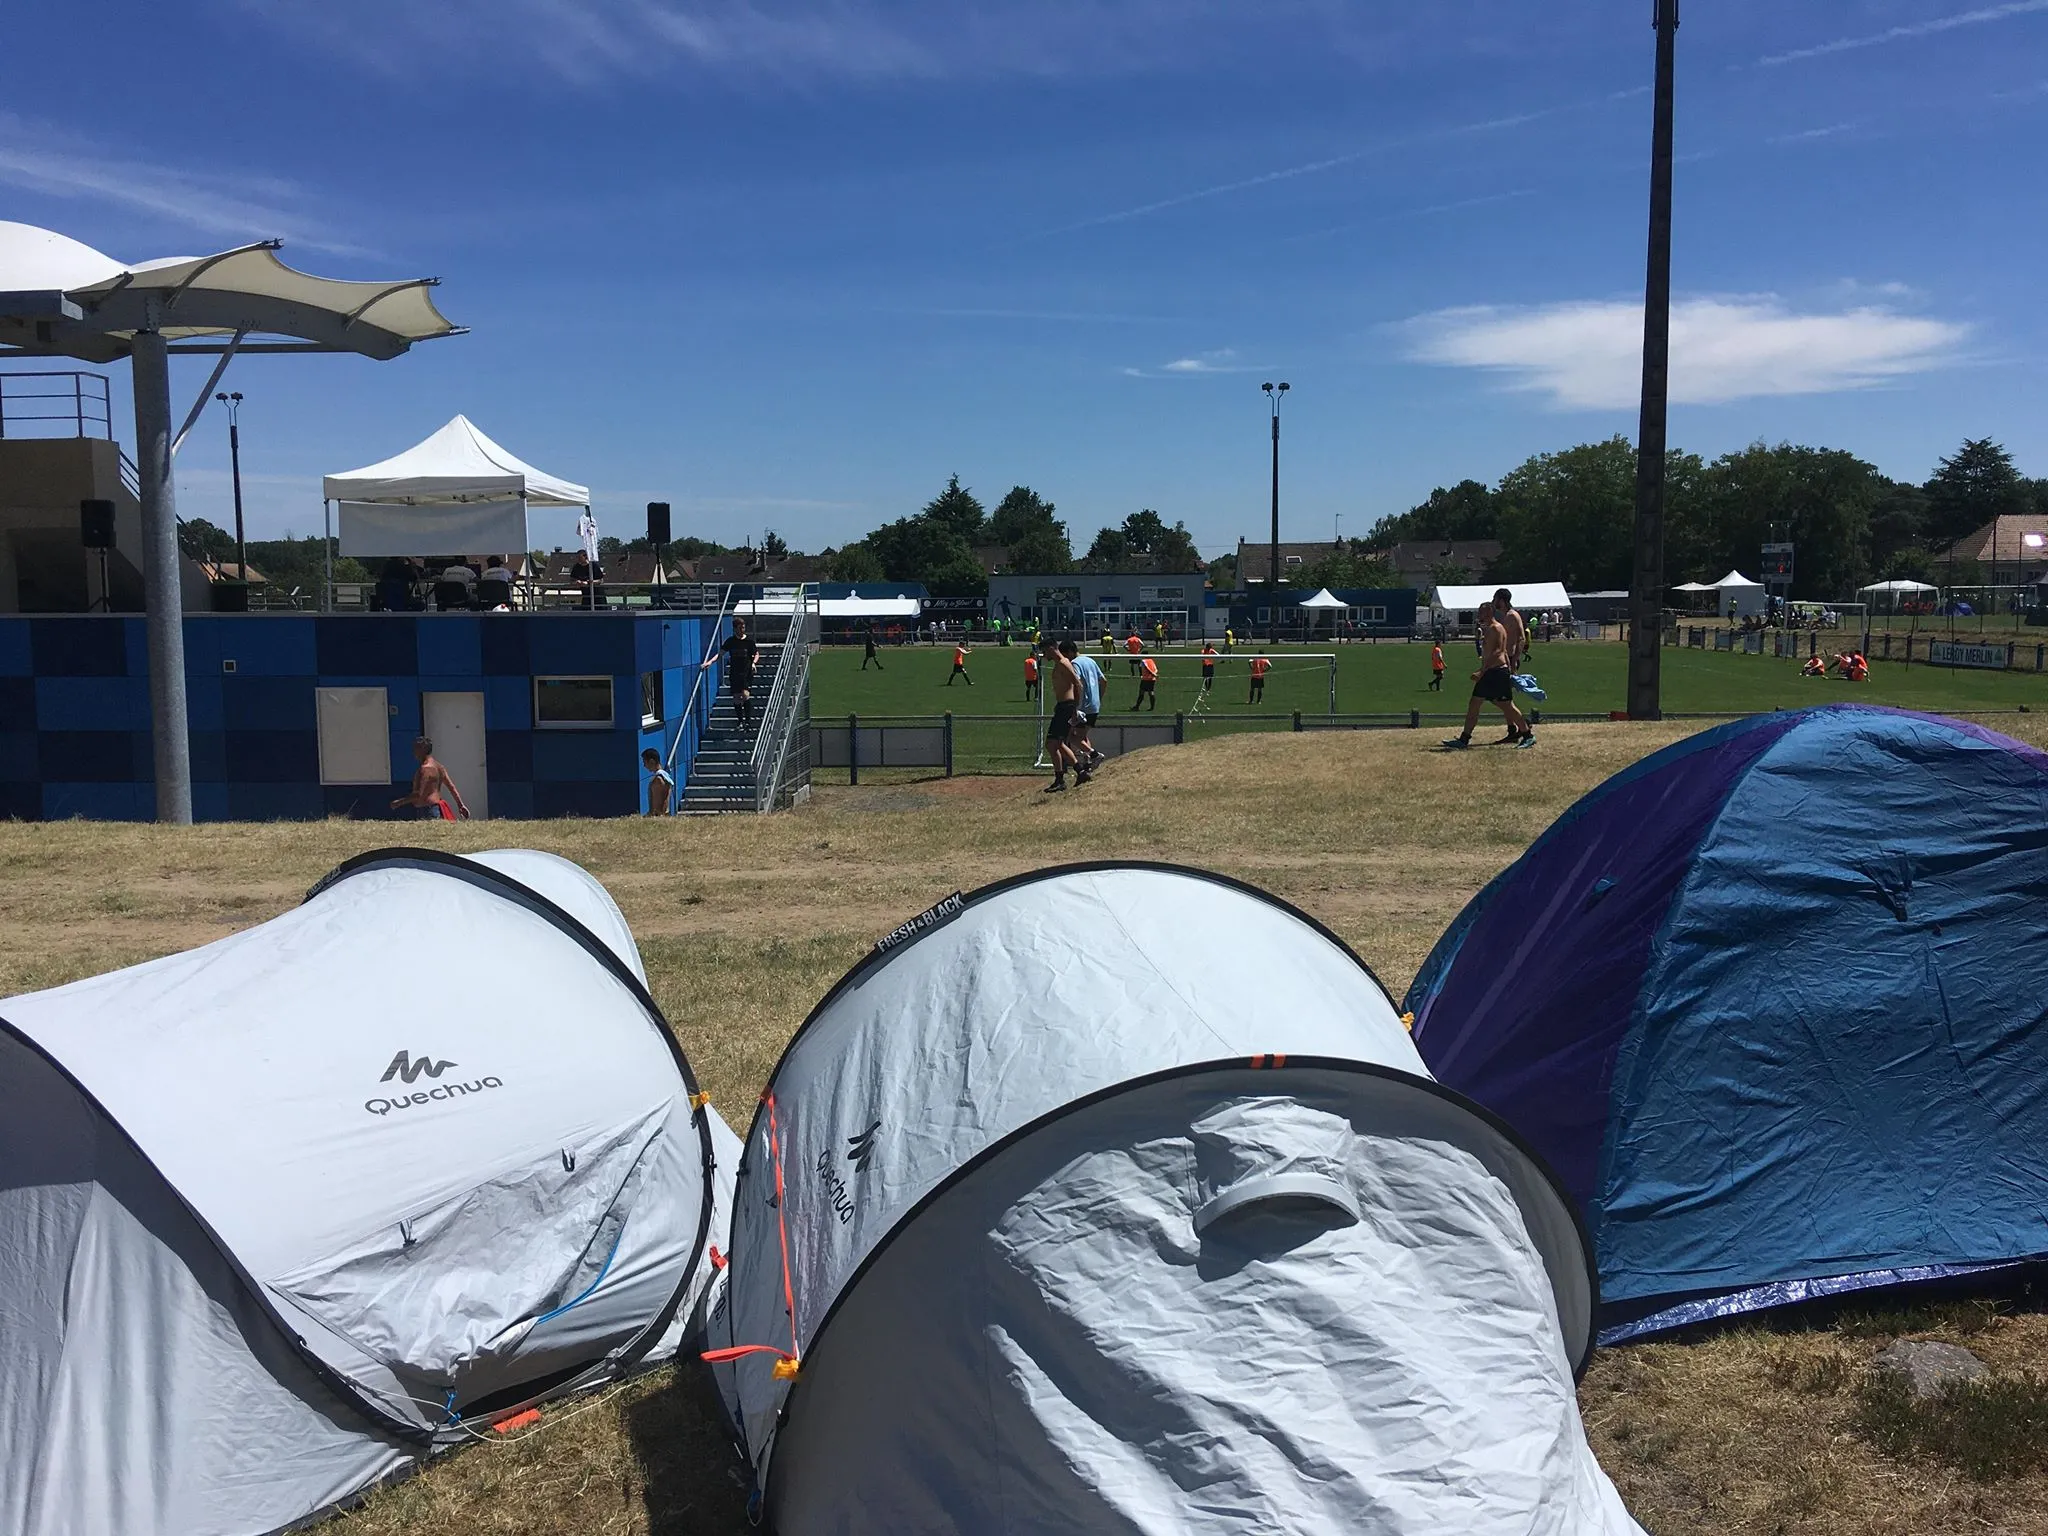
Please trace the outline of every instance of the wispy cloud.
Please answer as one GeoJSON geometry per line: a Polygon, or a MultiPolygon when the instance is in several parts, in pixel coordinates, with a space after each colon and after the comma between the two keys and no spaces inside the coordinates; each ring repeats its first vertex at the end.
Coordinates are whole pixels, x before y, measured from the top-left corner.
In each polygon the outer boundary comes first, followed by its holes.
{"type": "MultiPolygon", "coordinates": [[[[1829,393],[1868,388],[1953,362],[1969,328],[1960,324],[1869,305],[1830,313],[1796,311],[1774,296],[1691,297],[1672,305],[1670,395],[1675,404],[1717,404],[1745,398],[1829,393]]],[[[1563,302],[1530,308],[1468,307],[1421,316],[1401,326],[1411,359],[1432,364],[1479,369],[1502,376],[1511,389],[1536,393],[1559,409],[1622,409],[1639,400],[1643,311],[1638,301],[1563,302]]]]}
{"type": "Polygon", "coordinates": [[[1096,215],[1039,232],[1041,238],[1065,234],[1138,219],[1163,211],[1277,183],[1319,174],[1420,144],[1512,129],[1589,104],[1580,103],[1470,122],[1420,134],[1403,136],[1351,151],[1171,195],[1112,212],[1096,215]]]}
{"type": "Polygon", "coordinates": [[[1930,36],[1961,28],[1994,23],[2020,16],[2048,11],[2048,0],[2009,0],[2003,3],[1915,23],[1898,25],[1875,33],[1840,39],[1763,57],[1757,60],[1759,67],[1772,67],[1805,60],[1930,36]]]}
{"type": "Polygon", "coordinates": [[[1855,130],[1860,125],[1852,120],[1771,137],[1766,142],[1772,145],[1786,145],[1832,138],[1855,130]]]}
{"type": "MultiPolygon", "coordinates": [[[[649,77],[679,65],[720,73],[796,81],[821,78],[875,82],[959,77],[1109,75],[1169,68],[1197,53],[1215,27],[1246,24],[1225,0],[1042,0],[1025,7],[994,0],[951,0],[928,4],[864,0],[540,0],[360,0],[344,6],[278,5],[268,0],[241,0],[249,15],[296,32],[324,50],[386,75],[410,78],[454,68],[476,72],[512,60],[575,84],[590,86],[621,77],[649,77]]],[[[1319,0],[1291,0],[1282,7],[1316,21],[1324,15],[1319,0]]]]}
{"type": "Polygon", "coordinates": [[[1126,367],[1122,371],[1126,376],[1138,378],[1167,378],[1260,372],[1262,365],[1243,364],[1235,348],[1223,348],[1174,359],[1152,368],[1126,367]]]}
{"type": "MultiPolygon", "coordinates": [[[[149,216],[225,243],[269,238],[339,254],[364,255],[371,253],[338,239],[318,221],[300,211],[311,198],[294,183],[274,178],[180,168],[110,153],[49,125],[0,112],[0,185],[56,198],[97,203],[149,216]]],[[[122,259],[145,259],[165,252],[110,252],[122,259]]]]}

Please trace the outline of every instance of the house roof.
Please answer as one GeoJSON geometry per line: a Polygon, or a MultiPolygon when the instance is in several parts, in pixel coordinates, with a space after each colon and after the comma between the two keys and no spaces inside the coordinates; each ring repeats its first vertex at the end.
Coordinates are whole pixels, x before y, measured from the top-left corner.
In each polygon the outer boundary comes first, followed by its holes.
{"type": "Polygon", "coordinates": [[[2000,516],[1958,540],[1937,555],[1941,559],[1966,559],[1986,563],[2006,563],[2048,562],[2048,514],[2009,514],[2000,516]],[[2043,542],[2031,548],[2024,542],[2027,534],[2036,535],[2043,542]]]}
{"type": "Polygon", "coordinates": [[[1502,553],[1502,544],[1497,540],[1414,540],[1393,544],[1385,553],[1398,572],[1429,575],[1442,563],[1456,565],[1470,574],[1483,576],[1502,553]]]}
{"type": "MultiPolygon", "coordinates": [[[[1255,542],[1240,538],[1237,547],[1237,579],[1239,583],[1269,581],[1271,574],[1271,546],[1269,542],[1255,542]]],[[[1287,579],[1288,568],[1314,564],[1342,552],[1343,546],[1333,541],[1315,541],[1297,542],[1281,541],[1279,551],[1283,579],[1287,579]]]]}
{"type": "Polygon", "coordinates": [[[710,583],[753,583],[780,584],[814,582],[822,578],[822,561],[814,556],[793,554],[778,560],[767,560],[756,550],[742,549],[719,554],[704,554],[694,562],[694,580],[710,583]]]}
{"type": "MultiPolygon", "coordinates": [[[[628,549],[623,555],[604,564],[606,580],[626,585],[652,584],[657,581],[674,581],[677,575],[672,562],[665,574],[658,576],[655,559],[652,551],[628,549]]],[[[570,571],[581,554],[580,550],[555,550],[548,555],[539,577],[543,582],[564,583],[570,581],[570,571]]]]}

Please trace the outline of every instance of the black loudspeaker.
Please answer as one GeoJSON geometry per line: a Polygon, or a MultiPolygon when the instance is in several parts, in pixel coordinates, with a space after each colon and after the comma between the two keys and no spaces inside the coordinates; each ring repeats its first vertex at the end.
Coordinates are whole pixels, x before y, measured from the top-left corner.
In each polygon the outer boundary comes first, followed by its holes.
{"type": "Polygon", "coordinates": [[[663,502],[650,502],[647,506],[648,537],[651,543],[658,547],[671,541],[671,513],[670,504],[663,502]]]}
{"type": "Polygon", "coordinates": [[[80,502],[80,525],[82,546],[88,549],[104,550],[115,546],[115,523],[116,505],[112,500],[86,499],[80,502]]]}

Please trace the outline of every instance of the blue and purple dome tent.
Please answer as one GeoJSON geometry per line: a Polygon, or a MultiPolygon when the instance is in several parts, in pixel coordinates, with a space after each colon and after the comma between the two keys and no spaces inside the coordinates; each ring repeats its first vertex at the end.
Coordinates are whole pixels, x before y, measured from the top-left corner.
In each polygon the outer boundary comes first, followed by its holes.
{"type": "Polygon", "coordinates": [[[1407,997],[1417,1047],[1436,1078],[1503,1117],[1546,1157],[1580,1207],[1598,1253],[1604,1342],[1855,1289],[1945,1280],[2048,1256],[2048,755],[1971,723],[1847,704],[1761,716],[1710,730],[1648,757],[1584,797],[1468,905],[1431,954],[1407,997]]]}

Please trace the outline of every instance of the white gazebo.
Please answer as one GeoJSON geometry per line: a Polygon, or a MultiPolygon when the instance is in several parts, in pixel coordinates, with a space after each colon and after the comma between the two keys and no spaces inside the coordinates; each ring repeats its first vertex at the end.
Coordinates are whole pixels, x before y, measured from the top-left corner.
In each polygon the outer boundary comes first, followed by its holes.
{"type": "Polygon", "coordinates": [[[1858,596],[1869,598],[1873,597],[1887,600],[1891,611],[1895,611],[1899,602],[1903,599],[1924,594],[1935,594],[1939,589],[1933,585],[1902,578],[1871,583],[1858,589],[1858,596]]]}
{"type": "Polygon", "coordinates": [[[1713,586],[1720,595],[1720,613],[1723,618],[1740,618],[1763,613],[1767,605],[1765,584],[1743,576],[1739,571],[1732,570],[1713,586]]]}
{"type": "Polygon", "coordinates": [[[479,550],[523,553],[531,547],[527,523],[528,507],[589,508],[589,489],[534,468],[491,439],[461,414],[424,440],[390,459],[323,479],[323,497],[338,514],[340,554],[359,557],[438,556],[479,550]]]}

